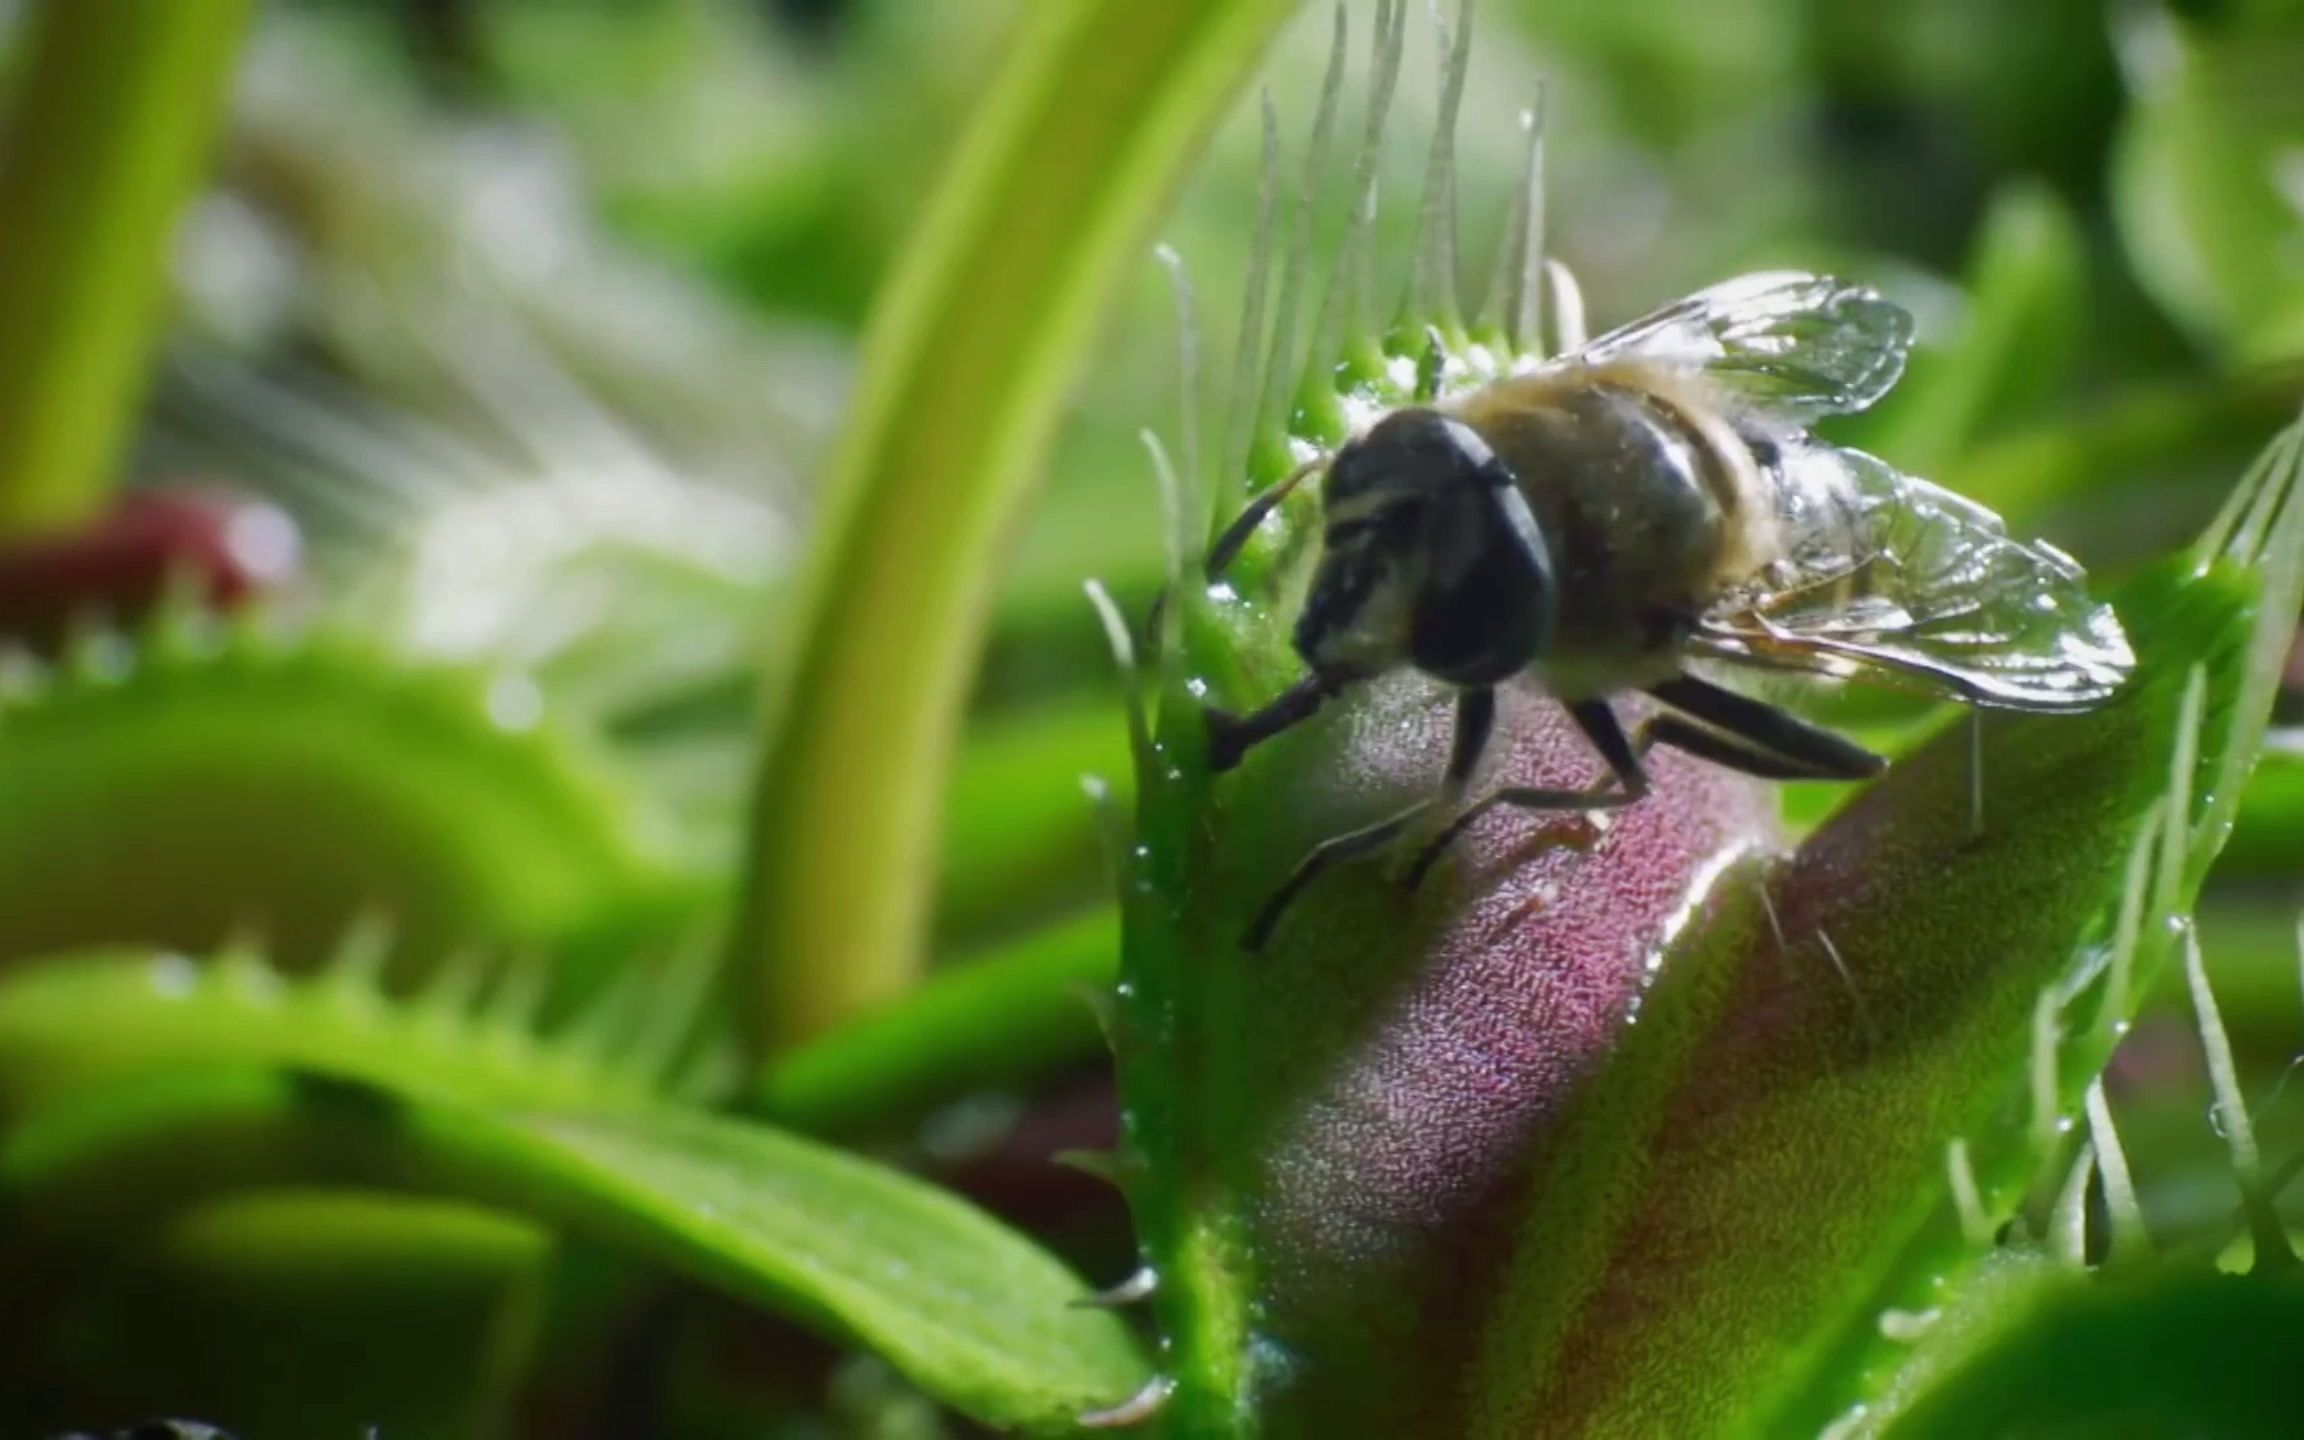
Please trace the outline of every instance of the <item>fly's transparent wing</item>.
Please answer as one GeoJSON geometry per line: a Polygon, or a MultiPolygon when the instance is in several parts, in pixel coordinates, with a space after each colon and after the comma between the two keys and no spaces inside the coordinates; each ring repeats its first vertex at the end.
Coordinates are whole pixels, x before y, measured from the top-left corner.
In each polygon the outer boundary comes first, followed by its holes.
{"type": "Polygon", "coordinates": [[[2085,709],[2110,697],[2134,667],[2133,655],[2113,611],[2090,599],[2081,567],[2053,545],[2015,541],[1991,511],[1867,455],[1788,433],[1756,447],[1774,485],[1785,555],[1757,585],[1712,607],[1692,641],[1698,653],[1743,664],[1861,678],[1982,705],[2044,711],[2085,709]]]}
{"type": "Polygon", "coordinates": [[[1862,411],[1892,387],[1902,373],[1914,330],[1910,314],[1871,289],[1804,272],[1778,271],[1747,275],[1704,290],[1599,337],[1557,363],[1598,364],[1633,361],[1698,372],[1773,416],[1802,425],[1823,415],[1862,411]]]}

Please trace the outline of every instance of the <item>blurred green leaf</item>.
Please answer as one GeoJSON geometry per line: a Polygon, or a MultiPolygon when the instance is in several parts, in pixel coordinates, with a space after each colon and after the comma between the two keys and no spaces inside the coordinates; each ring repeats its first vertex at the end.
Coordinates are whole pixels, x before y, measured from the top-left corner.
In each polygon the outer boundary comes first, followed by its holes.
{"type": "Polygon", "coordinates": [[[2124,47],[2133,95],[2113,157],[2116,212],[2137,274],[2158,301],[2203,343],[2234,360],[2261,362],[2304,354],[2304,90],[2293,83],[2294,60],[2304,42],[2304,13],[2289,5],[2228,6],[2215,17],[2187,21],[2149,6],[2129,11],[2124,47]]]}
{"type": "Polygon", "coordinates": [[[1112,697],[1098,694],[1091,702],[1055,702],[972,724],[954,769],[943,829],[940,928],[948,934],[980,933],[1034,902],[1059,905],[1108,893],[1109,866],[1096,806],[1084,792],[1083,781],[1092,777],[1114,787],[1111,805],[1126,807],[1132,774],[1125,727],[1112,697]]]}
{"type": "Polygon", "coordinates": [[[215,1070],[196,1083],[131,1080],[44,1110],[0,1142],[0,1191],[22,1223],[20,1239],[46,1268],[64,1267],[150,1210],[249,1185],[351,1184],[470,1200],[543,1220],[656,1263],[880,1354],[919,1387],[985,1423],[1037,1431],[1068,1430],[1076,1413],[1128,1393],[1141,1379],[1141,1361],[1126,1328],[1109,1313],[1078,1308],[1080,1282],[1036,1245],[955,1197],[884,1167],[757,1125],[680,1110],[593,1112],[463,1105],[440,1097],[398,1100],[387,1092],[335,1082],[316,1088],[215,1070]]]}
{"type": "Polygon", "coordinates": [[[2072,413],[2028,422],[1961,455],[1938,474],[1942,482],[1989,505],[2020,530],[2051,521],[2085,533],[2091,555],[2110,554],[2129,561],[2145,558],[2156,537],[2188,530],[2212,513],[2227,491],[2230,473],[2246,464],[2296,411],[2304,375],[2285,369],[2254,372],[2231,381],[2191,376],[2139,383],[2112,391],[2072,413]]]}
{"type": "Polygon", "coordinates": [[[748,1013],[758,1045],[802,1037],[902,992],[918,974],[929,911],[935,813],[1003,547],[1033,482],[1096,322],[1177,178],[1280,24],[1295,11],[1294,0],[1187,0],[1156,6],[1088,0],[1050,0],[1032,7],[879,306],[797,616],[798,651],[779,679],[753,814],[752,847],[735,949],[758,994],[748,1013]]]}
{"type": "Polygon", "coordinates": [[[2220,863],[2219,875],[2251,876],[2292,881],[2304,878],[2304,751],[2291,744],[2268,748],[2244,795],[2233,835],[2220,863]]]}
{"type": "Polygon", "coordinates": [[[1113,982],[1119,947],[1117,918],[1110,910],[1098,910],[980,954],[955,957],[900,1000],[780,1055],[770,1065],[756,1099],[768,1119],[813,1133],[842,1133],[895,1121],[984,1088],[1027,1083],[1096,1053],[1099,1037],[1090,1003],[1113,982]]]}
{"type": "Polygon", "coordinates": [[[44,1434],[166,1414],[210,1416],[243,1435],[317,1436],[374,1433],[413,1440],[450,1440],[505,1431],[514,1392],[534,1343],[552,1251],[551,1238],[530,1224],[460,1203],[322,1190],[259,1190],[192,1207],[151,1234],[129,1238],[79,1283],[54,1322],[30,1331],[0,1362],[0,1409],[44,1434]]]}
{"type": "Polygon", "coordinates": [[[1931,1318],[1904,1379],[1846,1434],[1859,1437],[2182,1435],[2271,1438],[2291,1434],[2295,1424],[2294,1338],[2304,1327],[2304,1275],[2292,1268],[2246,1275],[2223,1274],[2205,1265],[2156,1262],[2092,1272],[2038,1258],[2013,1256],[1988,1264],[1945,1313],[1931,1318]]]}
{"type": "Polygon", "coordinates": [[[42,7],[28,16],[10,66],[14,83],[0,150],[0,291],[0,533],[15,535],[68,527],[92,516],[112,488],[131,437],[164,297],[174,224],[199,187],[222,115],[251,6],[244,0],[156,7],[133,0],[84,0],[42,7]]]}
{"type": "Polygon", "coordinates": [[[2055,192],[2037,183],[2016,182],[2004,187],[1987,211],[1965,277],[1966,302],[1957,333],[1917,352],[1896,392],[1882,405],[1861,441],[1915,474],[1936,475],[2009,420],[2035,413],[2069,380],[2086,319],[2087,256],[2077,222],[2055,192]]]}

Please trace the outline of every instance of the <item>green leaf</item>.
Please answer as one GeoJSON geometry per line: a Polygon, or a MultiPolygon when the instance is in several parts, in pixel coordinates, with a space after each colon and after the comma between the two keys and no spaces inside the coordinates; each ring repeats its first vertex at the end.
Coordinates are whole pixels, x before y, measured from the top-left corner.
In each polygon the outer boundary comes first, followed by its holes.
{"type": "MultiPolygon", "coordinates": [[[[1108,894],[1108,863],[1097,822],[1097,808],[1082,791],[1083,778],[1095,776],[1121,788],[1111,803],[1125,805],[1130,772],[1126,730],[1107,693],[1090,702],[1051,703],[1017,714],[992,717],[970,728],[954,772],[943,823],[940,930],[977,933],[1038,903],[1108,894]]],[[[1084,621],[1091,617],[1073,585],[1073,607],[1084,621]]]]}
{"type": "Polygon", "coordinates": [[[2233,834],[2220,862],[2219,874],[2293,880],[2304,870],[2304,749],[2298,746],[2299,735],[2290,731],[2285,745],[2267,748],[2260,765],[2245,791],[2233,834]]]}
{"type": "Polygon", "coordinates": [[[43,1110],[0,1144],[0,1190],[20,1222],[21,1263],[61,1271],[149,1210],[248,1185],[349,1184],[475,1201],[551,1223],[792,1317],[835,1340],[872,1348],[922,1389],[988,1424],[1058,1432],[1084,1410],[1127,1394],[1142,1380],[1142,1362],[1124,1325],[1108,1313],[1074,1306],[1084,1293],[1075,1276],[1030,1241],[948,1193],[870,1162],[760,1126],[685,1110],[583,1111],[461,1104],[442,1097],[408,1099],[336,1081],[317,1087],[222,1070],[187,1079],[137,1078],[43,1110]]]}
{"type": "Polygon", "coordinates": [[[2304,1274],[2292,1268],[2240,1276],[2171,1261],[2093,1272],[2021,1255],[1988,1263],[1949,1310],[1931,1320],[1896,1390],[1878,1401],[1850,1437],[1929,1437],[1963,1435],[2152,1435],[2275,1436],[2293,1429],[2295,1416],[2294,1338],[2304,1326],[2304,1274]]]}
{"type": "Polygon", "coordinates": [[[782,677],[756,797],[746,901],[735,944],[759,991],[750,1016],[756,1041],[801,1037],[902,992],[920,967],[939,797],[1003,547],[1034,481],[1080,360],[1119,277],[1142,259],[1145,236],[1176,179],[1278,26],[1296,10],[1294,0],[1183,0],[1154,6],[1115,0],[1048,0],[1030,7],[878,310],[798,608],[799,649],[782,677]]]}
{"type": "Polygon", "coordinates": [[[237,1434],[310,1436],[375,1434],[426,1440],[505,1433],[551,1278],[552,1239],[530,1224],[459,1202],[391,1197],[352,1191],[256,1190],[191,1207],[149,1234],[117,1236],[113,1251],[81,1275],[52,1323],[26,1328],[0,1362],[0,1410],[39,1434],[62,1433],[102,1416],[197,1415],[228,1422],[237,1434]]]}
{"type": "Polygon", "coordinates": [[[981,955],[957,957],[901,1000],[776,1057],[763,1080],[756,1101],[767,1118],[813,1133],[847,1133],[905,1118],[979,1088],[1028,1083],[1068,1061],[1084,1060],[1097,1052],[1098,1034],[1090,1002],[1113,981],[1119,946],[1117,918],[1110,910],[1098,910],[981,955]]]}
{"type": "Polygon", "coordinates": [[[227,100],[249,3],[229,0],[155,8],[130,0],[86,0],[41,8],[21,31],[4,142],[0,141],[0,257],[0,533],[14,535],[68,526],[93,514],[113,485],[145,383],[150,346],[158,336],[175,220],[198,190],[227,100]]]}
{"type": "Polygon", "coordinates": [[[2304,40],[2304,17],[2286,5],[2231,6],[2215,18],[2184,22],[2158,8],[2133,12],[2127,46],[2134,94],[2112,162],[2114,208],[2136,272],[2156,299],[2197,337],[2235,360],[2260,362],[2304,353],[2304,183],[2299,180],[2299,145],[2304,143],[2304,93],[2288,81],[2293,59],[2304,40]]]}
{"type": "Polygon", "coordinates": [[[2036,182],[2014,182],[1997,192],[1983,222],[1966,275],[1966,303],[1958,332],[1943,344],[1919,350],[1895,393],[1873,413],[1858,444],[1896,458],[1898,465],[1916,474],[1937,475],[2010,418],[2035,412],[2071,375],[2085,319],[2086,252],[2077,222],[2055,192],[2036,182]]]}

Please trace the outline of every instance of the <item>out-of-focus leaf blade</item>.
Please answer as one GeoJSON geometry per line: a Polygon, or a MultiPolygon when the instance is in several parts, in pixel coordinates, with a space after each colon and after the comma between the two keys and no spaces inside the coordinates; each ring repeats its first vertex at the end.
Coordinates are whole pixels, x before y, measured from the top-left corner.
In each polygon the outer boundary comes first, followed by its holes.
{"type": "Polygon", "coordinates": [[[1159,206],[1273,33],[1297,8],[1293,0],[1184,0],[1156,5],[1047,0],[1031,8],[878,310],[800,603],[798,650],[781,678],[753,814],[753,850],[736,947],[757,987],[755,1040],[797,1039],[901,992],[917,974],[928,911],[936,810],[1003,548],[1067,399],[1072,375],[1119,275],[1135,262],[1159,206]]]}
{"type": "Polygon", "coordinates": [[[895,1120],[984,1087],[1027,1083],[1064,1063],[1092,1056],[1100,1042],[1089,999],[1110,986],[1118,962],[1118,922],[1112,910],[1100,909],[982,954],[958,958],[932,975],[904,999],[777,1057],[763,1079],[757,1102],[769,1119],[811,1132],[840,1132],[895,1120]]]}
{"type": "MultiPolygon", "coordinates": [[[[1879,420],[1858,440],[1915,474],[1937,476],[1992,430],[2014,417],[2034,412],[2070,376],[2085,318],[2086,253],[2076,221],[2052,189],[2021,182],[2000,192],[1986,215],[1966,277],[1966,298],[1958,335],[1915,351],[1904,380],[1875,414],[1879,420]]],[[[1978,492],[1974,497],[1990,505],[1994,497],[1978,492]]]]}
{"type": "Polygon", "coordinates": [[[176,1414],[227,1418],[241,1435],[378,1435],[423,1440],[506,1433],[552,1279],[552,1238],[533,1224],[463,1203],[324,1189],[251,1190],[192,1207],[148,1234],[123,1235],[103,1263],[82,1274],[55,1324],[27,1328],[0,1358],[0,1410],[33,1434],[63,1434],[102,1416],[176,1414]]]}
{"type": "Polygon", "coordinates": [[[2297,1423],[2294,1337],[2304,1329],[2304,1275],[2292,1268],[2244,1275],[2167,1262],[2089,1273],[2029,1256],[1989,1264],[1952,1308],[1932,1321],[1897,1389],[1874,1405],[1851,1437],[1880,1435],[1902,1440],[1949,1436],[2180,1434],[2240,1437],[2286,1435],[2297,1423]]]}
{"type": "Polygon", "coordinates": [[[2245,791],[2233,834],[2220,861],[2219,874],[2256,876],[2293,881],[2304,877],[2304,750],[2286,746],[2268,747],[2260,765],[2245,791]]]}
{"type": "Polygon", "coordinates": [[[2236,359],[2262,361],[2304,353],[2304,174],[2298,159],[2304,140],[2304,90],[2293,83],[2294,58],[2304,40],[2304,17],[2288,6],[2229,6],[2213,17],[2183,22],[2154,6],[2130,11],[2126,50],[2134,96],[2114,156],[2112,176],[2116,214],[2138,275],[2159,302],[2196,335],[2236,359]]]}
{"type": "Polygon", "coordinates": [[[802,1321],[833,1338],[870,1347],[928,1392],[987,1423],[1036,1430],[1066,1429],[1079,1411],[1128,1393],[1142,1379],[1141,1360],[1124,1325],[1108,1313],[1073,1307],[1084,1291],[1070,1271],[1031,1242],[949,1193],[862,1159],[761,1126],[690,1111],[596,1112],[461,1105],[442,1098],[408,1099],[336,1081],[315,1089],[216,1071],[197,1085],[127,1082],[45,1109],[0,1144],[0,1192],[32,1233],[52,1237],[34,1250],[50,1265],[150,1208],[249,1184],[357,1184],[469,1199],[556,1223],[802,1321]]]}

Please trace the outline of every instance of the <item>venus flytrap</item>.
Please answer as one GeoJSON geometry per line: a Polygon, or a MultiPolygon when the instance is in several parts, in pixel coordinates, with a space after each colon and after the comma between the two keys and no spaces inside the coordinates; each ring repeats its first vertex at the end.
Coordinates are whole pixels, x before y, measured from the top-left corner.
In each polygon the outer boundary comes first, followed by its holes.
{"type": "Polygon", "coordinates": [[[204,947],[235,926],[255,926],[291,968],[327,953],[351,915],[380,907],[395,915],[401,975],[414,975],[466,940],[517,948],[563,941],[601,917],[646,915],[695,882],[692,864],[649,799],[636,792],[592,736],[542,711],[532,688],[517,673],[397,660],[381,642],[340,625],[306,626],[258,614],[221,622],[173,602],[133,631],[86,627],[53,665],[10,656],[0,707],[0,777],[11,800],[0,820],[0,952],[17,955],[106,943],[204,947]],[[88,784],[89,775],[133,776],[133,783],[88,784]]]}
{"type": "MultiPolygon", "coordinates": [[[[1301,671],[1286,641],[1306,557],[1310,496],[1291,497],[1209,584],[1182,554],[1163,614],[1157,721],[1139,760],[1138,847],[1123,881],[1125,948],[1115,1039],[1128,1121],[1116,1171],[1134,1206],[1166,1351],[1161,1382],[1107,1422],[1159,1420],[1173,1435],[1782,1433],[1827,1423],[1872,1382],[1883,1314],[1928,1315],[1958,1286],[1960,1233],[1938,1202],[1946,1144],[1966,1142],[1975,1230],[1997,1223],[2043,1163],[2076,1195],[2064,1136],[2231,823],[2296,613],[2304,522],[2291,433],[2251,474],[2196,551],[2139,579],[2119,602],[2144,663],[2122,696],[2091,715],[1962,719],[1786,856],[1765,789],[1701,764],[1656,760],[1657,794],[1600,822],[1561,816],[1480,832],[1443,885],[1411,898],[1375,864],[1332,872],[1295,901],[1261,954],[1240,945],[1244,927],[1305,847],[1416,799],[1446,749],[1435,695],[1407,681],[1374,686],[1216,780],[1206,764],[1204,707],[1252,708],[1301,671]]],[[[1392,406],[1463,387],[1535,353],[1525,333],[1500,350],[1472,343],[1430,279],[1455,267],[1426,253],[1400,317],[1378,336],[1317,326],[1308,356],[1295,350],[1304,263],[1289,246],[1264,356],[1231,386],[1252,414],[1244,471],[1213,476],[1220,497],[1260,491],[1392,406]]],[[[1573,786],[1594,768],[1581,742],[1533,703],[1508,711],[1506,774],[1573,786]]],[[[1357,190],[1323,316],[1359,316],[1367,192],[1357,190]]],[[[1365,146],[1380,145],[1402,11],[1377,6],[1365,146]]],[[[1531,195],[1513,241],[1521,297],[1545,292],[1531,195]]],[[[1422,242],[1445,253],[1446,142],[1436,144],[1422,242]]],[[[1334,70],[1311,129],[1315,158],[1336,126],[1334,70]]],[[[1255,340],[1266,290],[1252,280],[1246,325],[1255,340]]]]}
{"type": "Polygon", "coordinates": [[[2085,1095],[2088,1136],[2043,1230],[2019,1234],[2006,1245],[1978,1244],[1928,1327],[1909,1333],[1882,1332],[1895,1356],[1860,1401],[1826,1430],[1836,1440],[2053,1430],[2087,1433],[2112,1425],[2226,1434],[2278,1434],[2293,1422],[2293,1380],[2284,1341],[2304,1314],[2294,1246],[2270,1206],[2248,1112],[2198,943],[2187,927],[2178,938],[2237,1198],[2226,1253],[2158,1247],[2147,1229],[2112,1110],[2099,1081],[2085,1095]],[[2104,1225],[2089,1218],[2084,1194],[2091,1175],[2101,1180],[2104,1225]]]}
{"type": "MultiPolygon", "coordinates": [[[[1139,844],[1122,886],[1126,941],[1115,1036],[1128,1119],[1118,1170],[1137,1215],[1168,1355],[1155,1400],[1170,1434],[1446,1433],[1473,1333],[1448,1318],[1466,1301],[1456,1282],[1493,1255],[1525,1172],[1522,1138],[1611,1044],[1667,939],[1690,922],[1708,887],[1771,834],[1763,796],[1742,779],[1666,757],[1654,766],[1662,801],[1599,829],[1578,818],[1500,823],[1466,845],[1460,869],[1478,880],[1433,885],[1422,897],[1339,873],[1289,917],[1263,954],[1247,954],[1240,937],[1288,867],[1313,841],[1392,808],[1426,784],[1445,711],[1436,693],[1407,681],[1380,686],[1364,705],[1271,746],[1236,776],[1214,779],[1202,748],[1204,703],[1245,708],[1294,676],[1286,630],[1304,549],[1305,495],[1256,536],[1220,581],[1201,582],[1197,549],[1181,557],[1165,616],[1181,635],[1159,655],[1156,737],[1139,758],[1139,844]]],[[[1246,473],[1216,473],[1212,488],[1232,506],[1398,403],[1475,384],[1537,354],[1533,298],[1554,287],[1539,260],[1540,206],[1532,185],[1516,199],[1502,284],[1473,340],[1456,306],[1448,127],[1469,49],[1465,15],[1450,33],[1414,284],[1397,317],[1374,331],[1365,301],[1373,183],[1410,6],[1376,6],[1350,216],[1308,350],[1296,341],[1310,279],[1299,243],[1311,219],[1292,216],[1267,344],[1229,385],[1234,405],[1247,411],[1246,473]]],[[[1498,774],[1573,784],[1590,765],[1581,738],[1534,702],[1509,701],[1498,774]]],[[[1337,125],[1341,48],[1311,126],[1314,157],[1337,125]]],[[[1267,288],[1252,272],[1244,327],[1254,336],[1267,288]]]]}
{"type": "Polygon", "coordinates": [[[1071,1416],[1104,1396],[1128,1390],[1143,1372],[1133,1339],[1112,1316],[1072,1305],[1082,1292],[1070,1271],[1034,1243],[945,1191],[881,1165],[769,1128],[666,1104],[572,1103],[537,1092],[457,1093],[403,1076],[287,1075],[212,1065],[154,1085],[152,1071],[81,1089],[13,1128],[0,1144],[0,1198],[9,1209],[10,1320],[80,1272],[118,1235],[221,1193],[284,1186],[352,1187],[464,1200],[531,1218],[650,1262],[841,1341],[874,1350],[922,1390],[983,1423],[1027,1434],[1072,1433],[1071,1416]]]}

